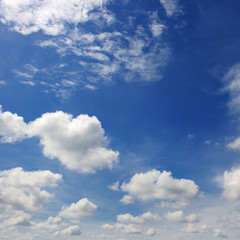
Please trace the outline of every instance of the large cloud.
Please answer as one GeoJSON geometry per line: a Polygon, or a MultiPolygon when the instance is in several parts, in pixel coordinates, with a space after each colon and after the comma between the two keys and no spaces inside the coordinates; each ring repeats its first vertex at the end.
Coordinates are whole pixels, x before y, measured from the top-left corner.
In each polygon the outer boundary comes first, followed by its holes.
{"type": "Polygon", "coordinates": [[[58,158],[62,164],[66,166],[67,168],[78,172],[93,173],[98,169],[102,169],[107,167],[112,168],[117,162],[119,153],[110,149],[107,149],[108,141],[107,137],[104,136],[104,132],[99,121],[95,116],[91,117],[87,115],[80,115],[75,118],[68,114],[58,110],[57,112],[44,114],[39,118],[28,124],[24,123],[23,118],[9,112],[0,112],[0,122],[3,127],[0,127],[0,135],[3,136],[2,141],[5,142],[11,142],[28,137],[39,137],[41,145],[43,146],[43,152],[46,157],[53,158],[58,158]]]}
{"type": "Polygon", "coordinates": [[[25,172],[22,168],[18,167],[19,168],[14,168],[9,170],[1,171],[0,174],[0,205],[9,206],[13,208],[20,209],[35,210],[41,207],[43,203],[47,202],[52,196],[50,193],[42,189],[43,188],[56,186],[62,179],[62,176],[59,174],[55,174],[49,171],[39,171],[25,172]]]}
{"type": "Polygon", "coordinates": [[[42,30],[46,34],[52,35],[56,35],[64,33],[66,24],[75,24],[88,21],[91,17],[90,12],[96,8],[101,8],[105,3],[106,5],[107,0],[70,0],[66,1],[58,0],[53,1],[51,0],[41,0],[43,1],[35,0],[0,0],[0,19],[2,23],[10,25],[13,30],[19,32],[23,34],[28,34],[42,30]]]}
{"type": "Polygon", "coordinates": [[[128,192],[130,196],[134,197],[141,200],[161,200],[180,201],[187,202],[196,197],[199,191],[199,187],[191,180],[181,179],[174,179],[171,174],[171,172],[164,171],[162,172],[155,170],[153,170],[148,172],[144,173],[135,174],[128,183],[124,182],[121,187],[123,191],[128,192]]]}
{"type": "Polygon", "coordinates": [[[223,178],[221,179],[222,181],[221,183],[224,191],[223,192],[223,197],[229,200],[240,200],[240,168],[234,168],[230,171],[225,171],[224,174],[223,178]]]}
{"type": "Polygon", "coordinates": [[[69,206],[64,206],[59,214],[59,216],[66,218],[78,218],[86,216],[91,216],[93,212],[97,210],[97,206],[91,202],[86,198],[84,198],[75,203],[73,203],[69,206]]]}

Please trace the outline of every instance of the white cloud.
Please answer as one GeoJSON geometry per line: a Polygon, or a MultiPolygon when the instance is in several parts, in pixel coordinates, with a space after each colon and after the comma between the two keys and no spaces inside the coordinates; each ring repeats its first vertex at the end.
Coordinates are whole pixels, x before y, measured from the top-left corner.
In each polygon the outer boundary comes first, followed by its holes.
{"type": "Polygon", "coordinates": [[[75,225],[73,226],[71,226],[61,231],[62,232],[60,233],[65,235],[66,234],[70,235],[77,236],[81,235],[81,231],[79,227],[80,226],[75,225]]]}
{"type": "Polygon", "coordinates": [[[155,236],[156,234],[156,230],[153,228],[149,228],[146,233],[147,236],[155,236]]]}
{"type": "Polygon", "coordinates": [[[183,232],[188,233],[201,233],[208,232],[210,231],[210,227],[206,224],[201,225],[197,225],[190,223],[186,226],[186,227],[182,229],[183,232]]]}
{"type": "Polygon", "coordinates": [[[102,229],[107,230],[113,230],[114,228],[114,226],[109,224],[104,224],[100,227],[102,227],[102,229]]]}
{"type": "Polygon", "coordinates": [[[111,190],[116,191],[120,191],[119,185],[119,181],[118,181],[113,184],[113,185],[107,187],[111,190]]]}
{"type": "Polygon", "coordinates": [[[75,203],[73,203],[69,206],[64,206],[59,214],[59,216],[66,218],[80,218],[86,216],[90,216],[94,213],[93,212],[97,210],[97,206],[91,202],[86,198],[84,198],[75,203]]]}
{"type": "Polygon", "coordinates": [[[54,187],[62,180],[62,176],[59,174],[55,174],[49,171],[39,171],[25,172],[22,168],[18,167],[19,168],[14,168],[9,170],[1,171],[0,174],[0,190],[1,194],[0,197],[0,201],[1,205],[9,206],[13,208],[20,209],[35,210],[41,207],[43,203],[47,202],[53,195],[52,195],[41,188],[48,187],[54,187]]]}
{"type": "Polygon", "coordinates": [[[12,143],[16,141],[21,140],[27,137],[27,133],[26,135],[27,130],[27,126],[24,122],[24,119],[16,114],[14,114],[10,112],[2,112],[2,107],[0,104],[0,136],[4,136],[1,138],[1,142],[8,143],[12,143]]]}
{"type": "Polygon", "coordinates": [[[163,6],[166,12],[168,17],[172,17],[175,14],[179,12],[181,11],[179,10],[181,10],[179,5],[178,0],[160,0],[160,2],[163,6]]]}
{"type": "Polygon", "coordinates": [[[59,230],[61,225],[63,225],[62,220],[62,218],[58,216],[56,217],[54,217],[50,216],[46,221],[38,223],[33,226],[34,229],[40,230],[44,230],[48,232],[56,231],[59,230]]]}
{"type": "Polygon", "coordinates": [[[58,158],[62,164],[66,166],[67,168],[78,172],[93,173],[98,169],[102,169],[107,167],[111,169],[118,161],[118,152],[107,148],[108,143],[108,139],[104,136],[104,132],[99,121],[95,116],[91,117],[87,115],[80,115],[74,118],[69,114],[60,111],[53,113],[45,113],[39,118],[27,124],[24,122],[23,118],[9,112],[4,112],[0,111],[0,135],[3,136],[1,140],[3,142],[12,142],[26,138],[39,136],[41,145],[43,146],[43,153],[46,157],[53,158],[58,158]]]}
{"type": "Polygon", "coordinates": [[[144,173],[135,174],[131,179],[129,183],[125,182],[121,185],[122,190],[129,193],[131,197],[134,197],[141,200],[163,200],[180,201],[187,202],[191,200],[196,197],[199,191],[199,187],[191,180],[181,179],[174,179],[170,172],[153,170],[148,172],[144,173]]]}
{"type": "Polygon", "coordinates": [[[130,224],[126,225],[121,223],[116,223],[114,226],[114,228],[120,230],[124,233],[129,234],[140,234],[142,231],[142,229],[138,227],[137,228],[134,224],[130,224]]]}
{"type": "Polygon", "coordinates": [[[0,80],[0,85],[7,85],[6,81],[0,80]]]}
{"type": "Polygon", "coordinates": [[[183,211],[179,210],[179,211],[172,212],[168,212],[165,216],[165,217],[168,221],[179,222],[197,222],[199,221],[198,217],[194,214],[191,214],[187,216],[184,215],[183,211]]]}
{"type": "Polygon", "coordinates": [[[134,202],[132,197],[128,195],[124,195],[122,199],[120,199],[120,202],[124,204],[133,204],[134,202]]]}
{"type": "MultiPolygon", "coordinates": [[[[51,35],[55,35],[62,34],[66,32],[66,24],[72,24],[77,25],[77,23],[85,22],[93,18],[96,18],[96,14],[93,16],[90,14],[92,10],[97,9],[101,9],[107,2],[107,0],[67,0],[69,1],[55,0],[54,2],[50,0],[44,0],[40,1],[36,0],[14,0],[10,1],[6,0],[2,0],[0,3],[0,20],[1,22],[10,26],[12,30],[16,31],[23,34],[28,34],[42,30],[46,34],[51,35]]],[[[103,15],[107,20],[111,20],[110,19],[106,12],[103,11],[103,15]]]]}
{"type": "Polygon", "coordinates": [[[240,137],[237,138],[232,142],[228,144],[227,143],[227,148],[234,150],[239,150],[240,148],[240,137]]]}
{"type": "Polygon", "coordinates": [[[69,114],[60,111],[53,113],[47,113],[29,124],[29,128],[32,136],[39,136],[41,145],[43,146],[43,151],[44,155],[50,158],[58,158],[61,162],[64,165],[69,169],[81,172],[90,173],[94,173],[96,169],[102,169],[106,167],[112,168],[117,162],[119,153],[106,148],[108,140],[104,135],[104,131],[101,126],[101,124],[96,117],[90,117],[87,115],[80,115],[74,118],[69,114]]]}
{"type": "Polygon", "coordinates": [[[218,179],[223,189],[223,191],[222,195],[225,199],[230,200],[240,200],[240,168],[234,168],[230,171],[225,171],[223,177],[218,179]]]}
{"type": "Polygon", "coordinates": [[[158,215],[156,214],[152,214],[151,212],[148,212],[144,213],[140,215],[135,217],[128,213],[124,214],[121,214],[117,215],[117,220],[118,222],[127,223],[144,223],[146,219],[147,220],[153,220],[160,219],[158,215]]]}
{"type": "Polygon", "coordinates": [[[17,211],[15,214],[14,216],[14,214],[10,217],[6,219],[3,223],[4,226],[11,226],[15,225],[22,226],[31,226],[34,224],[29,220],[31,219],[31,215],[25,213],[21,211],[17,211]]]}
{"type": "Polygon", "coordinates": [[[230,96],[230,101],[229,99],[228,105],[231,111],[238,114],[240,113],[240,77],[240,63],[237,63],[231,67],[225,75],[223,79],[225,86],[224,90],[228,92],[230,96]]]}

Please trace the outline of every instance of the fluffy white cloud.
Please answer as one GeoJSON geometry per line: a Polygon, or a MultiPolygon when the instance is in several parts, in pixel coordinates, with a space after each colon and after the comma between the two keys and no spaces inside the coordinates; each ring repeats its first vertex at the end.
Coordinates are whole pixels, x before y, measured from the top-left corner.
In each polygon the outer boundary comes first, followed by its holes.
{"type": "Polygon", "coordinates": [[[165,216],[165,217],[168,221],[179,222],[197,222],[199,221],[198,217],[194,214],[190,214],[187,216],[184,215],[183,211],[179,210],[179,211],[172,212],[168,212],[165,216]]]}
{"type": "Polygon", "coordinates": [[[58,158],[62,164],[66,166],[67,168],[78,172],[93,173],[98,169],[102,169],[107,167],[111,169],[118,161],[118,152],[107,148],[108,140],[104,135],[105,134],[100,122],[95,116],[91,117],[87,115],[80,115],[74,118],[69,114],[60,111],[53,113],[45,113],[39,118],[33,121],[28,124],[24,123],[23,118],[9,112],[0,112],[0,135],[3,136],[2,142],[13,142],[17,140],[22,140],[23,138],[38,137],[40,138],[40,142],[43,147],[43,153],[46,157],[53,158],[58,158]]]}
{"type": "Polygon", "coordinates": [[[121,187],[123,191],[127,192],[133,197],[137,198],[141,200],[167,200],[188,202],[189,201],[196,197],[199,191],[199,187],[191,180],[181,179],[173,179],[171,172],[152,170],[144,173],[135,174],[128,183],[124,182],[121,187]]]}
{"type": "Polygon", "coordinates": [[[0,200],[0,204],[22,209],[35,210],[41,207],[43,203],[47,202],[52,196],[51,194],[41,188],[48,187],[54,187],[62,180],[62,176],[59,174],[55,174],[49,171],[39,171],[25,172],[22,168],[18,167],[13,169],[2,171],[0,173],[0,193],[1,191],[0,200]]]}
{"type": "Polygon", "coordinates": [[[149,228],[146,233],[147,236],[155,236],[156,234],[156,230],[153,228],[149,228]]]}
{"type": "Polygon", "coordinates": [[[90,216],[94,213],[93,212],[97,210],[97,206],[91,202],[86,198],[84,198],[75,203],[73,203],[69,206],[64,206],[59,214],[59,216],[66,218],[80,218],[86,216],[90,216]]]}
{"type": "Polygon", "coordinates": [[[32,136],[39,136],[41,145],[43,146],[43,151],[44,155],[50,158],[57,158],[69,169],[81,172],[90,173],[94,173],[96,169],[102,169],[107,167],[112,168],[115,163],[117,163],[119,153],[106,148],[108,140],[104,135],[104,131],[101,126],[101,124],[96,117],[90,117],[87,115],[80,115],[74,118],[69,114],[64,113],[61,111],[53,113],[47,113],[29,124],[29,128],[32,136]]]}
{"type": "Polygon", "coordinates": [[[148,212],[144,213],[138,216],[135,216],[135,217],[128,213],[124,214],[117,215],[117,220],[118,222],[127,223],[144,223],[146,219],[147,220],[153,220],[160,219],[158,215],[156,214],[152,214],[151,212],[148,212]]]}
{"type": "Polygon", "coordinates": [[[26,135],[27,130],[27,126],[24,122],[24,119],[16,114],[6,111],[7,112],[2,112],[2,107],[0,104],[0,136],[4,136],[1,138],[1,142],[10,143],[12,143],[18,140],[21,140],[27,137],[27,133],[26,135]]]}
{"type": "Polygon", "coordinates": [[[170,17],[174,15],[176,13],[180,11],[180,7],[178,1],[179,0],[160,0],[160,2],[163,6],[166,12],[168,17],[170,17]]]}
{"type": "MultiPolygon", "coordinates": [[[[1,0],[0,5],[0,20],[2,23],[10,25],[11,29],[15,31],[19,32],[23,34],[28,34],[42,30],[46,34],[52,35],[56,35],[61,34],[66,32],[66,24],[72,24],[76,25],[78,23],[85,22],[91,19],[96,18],[97,15],[91,16],[91,11],[95,9],[101,9],[103,5],[107,3],[107,0],[67,0],[69,1],[55,0],[54,2],[50,0],[44,0],[40,1],[36,0],[1,0]]],[[[106,13],[106,12],[101,14],[105,17],[109,18],[106,13]]]]}
{"type": "Polygon", "coordinates": [[[230,171],[225,171],[223,177],[218,179],[219,183],[220,183],[223,190],[222,196],[227,199],[230,200],[240,200],[240,168],[234,168],[230,171]]]}

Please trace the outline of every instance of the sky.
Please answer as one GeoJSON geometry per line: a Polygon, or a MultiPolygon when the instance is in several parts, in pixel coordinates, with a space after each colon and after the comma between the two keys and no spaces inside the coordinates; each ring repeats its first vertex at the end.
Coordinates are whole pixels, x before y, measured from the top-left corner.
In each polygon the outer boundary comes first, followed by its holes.
{"type": "Polygon", "coordinates": [[[70,240],[80,239],[85,240],[103,239],[110,240],[156,240],[163,239],[174,240],[227,239],[236,240],[240,238],[240,59],[240,2],[236,0],[190,0],[54,0],[0,0],[0,239],[35,240],[57,239],[70,240]]]}

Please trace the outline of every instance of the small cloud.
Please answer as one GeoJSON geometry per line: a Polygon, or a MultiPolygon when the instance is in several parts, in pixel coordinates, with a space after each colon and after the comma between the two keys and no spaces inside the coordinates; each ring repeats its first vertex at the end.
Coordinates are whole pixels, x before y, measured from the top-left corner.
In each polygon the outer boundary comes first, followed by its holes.
{"type": "Polygon", "coordinates": [[[128,204],[133,204],[134,202],[132,197],[128,195],[124,195],[122,199],[120,201],[121,203],[128,204]]]}
{"type": "Polygon", "coordinates": [[[207,140],[203,143],[208,144],[209,144],[213,141],[211,140],[207,140]]]}
{"type": "Polygon", "coordinates": [[[119,185],[119,181],[115,182],[112,186],[108,186],[109,189],[115,191],[120,191],[119,185]]]}
{"type": "Polygon", "coordinates": [[[156,230],[153,228],[149,228],[146,233],[147,236],[155,236],[156,234],[156,230]]]}
{"type": "Polygon", "coordinates": [[[85,87],[86,88],[90,90],[96,90],[98,88],[90,84],[86,84],[85,87]]]}
{"type": "Polygon", "coordinates": [[[7,83],[5,81],[1,80],[0,83],[0,85],[7,85],[7,83]]]}

